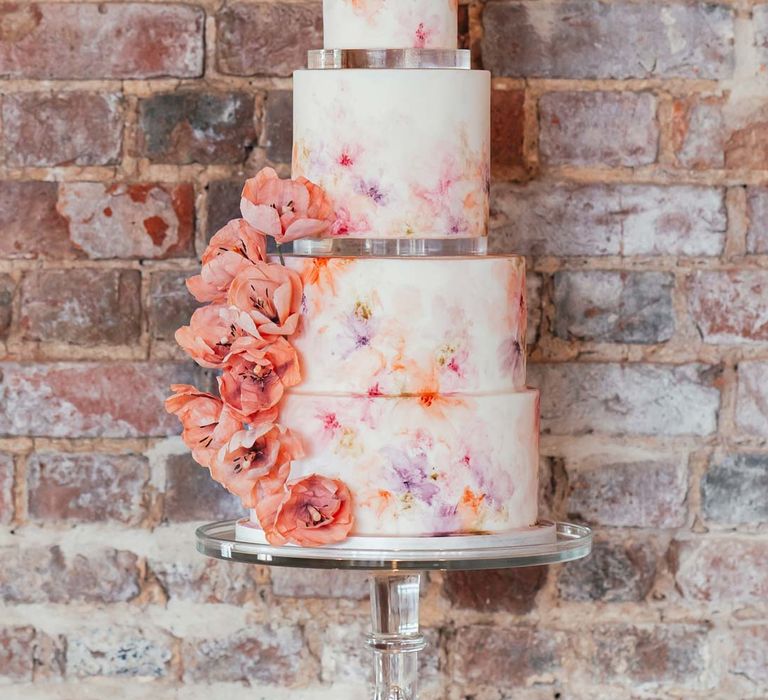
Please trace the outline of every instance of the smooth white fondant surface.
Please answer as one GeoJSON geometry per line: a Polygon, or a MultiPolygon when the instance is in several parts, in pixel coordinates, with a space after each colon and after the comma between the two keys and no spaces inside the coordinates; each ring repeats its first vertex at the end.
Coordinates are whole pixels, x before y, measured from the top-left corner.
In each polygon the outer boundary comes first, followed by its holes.
{"type": "Polygon", "coordinates": [[[366,70],[346,69],[342,70],[301,70],[294,73],[294,116],[293,177],[304,176],[327,190],[340,219],[332,235],[365,238],[430,238],[475,237],[487,235],[488,217],[490,114],[490,75],[487,71],[395,69],[366,70]]]}
{"type": "Polygon", "coordinates": [[[455,49],[457,45],[457,0],[323,0],[324,47],[329,49],[360,48],[440,48],[455,49]]]}
{"type": "Polygon", "coordinates": [[[290,339],[300,356],[302,382],[293,390],[298,393],[351,393],[371,395],[478,393],[509,391],[525,388],[526,311],[525,259],[515,256],[479,256],[459,258],[307,258],[287,256],[284,262],[300,273],[305,286],[299,332],[290,339]]]}
{"type": "Polygon", "coordinates": [[[353,493],[355,523],[351,535],[382,536],[432,536],[450,533],[500,532],[531,526],[537,520],[539,404],[537,390],[470,396],[360,397],[287,393],[281,408],[281,423],[299,436],[307,456],[292,463],[291,480],[314,473],[343,480],[353,493]]]}

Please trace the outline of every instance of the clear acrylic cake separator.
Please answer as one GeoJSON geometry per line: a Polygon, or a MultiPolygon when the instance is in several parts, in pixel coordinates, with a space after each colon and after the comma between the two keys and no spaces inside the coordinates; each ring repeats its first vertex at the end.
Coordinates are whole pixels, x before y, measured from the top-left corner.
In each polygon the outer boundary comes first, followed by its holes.
{"type": "Polygon", "coordinates": [[[405,549],[383,548],[318,547],[276,546],[236,539],[236,520],[206,524],[196,531],[196,548],[205,555],[227,561],[286,567],[371,571],[370,598],[372,626],[365,643],[373,652],[375,689],[373,700],[418,700],[418,653],[427,646],[419,625],[419,597],[422,573],[431,570],[474,570],[511,568],[564,563],[588,556],[592,546],[592,531],[586,526],[561,522],[555,523],[556,538],[552,542],[525,545],[499,546],[497,538],[476,534],[471,545],[461,549],[440,547],[438,537],[434,548],[405,549]]]}

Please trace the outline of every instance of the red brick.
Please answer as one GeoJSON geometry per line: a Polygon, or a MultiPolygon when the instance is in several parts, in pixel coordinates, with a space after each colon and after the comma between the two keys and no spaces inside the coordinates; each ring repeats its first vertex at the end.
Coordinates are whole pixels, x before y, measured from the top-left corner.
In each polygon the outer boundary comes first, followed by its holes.
{"type": "Polygon", "coordinates": [[[208,240],[231,219],[240,217],[240,201],[244,182],[243,178],[224,180],[216,180],[209,183],[207,187],[207,236],[208,240]]]}
{"type": "Polygon", "coordinates": [[[216,20],[218,41],[216,58],[218,71],[233,75],[261,75],[290,76],[294,70],[306,67],[306,51],[323,47],[321,4],[317,3],[264,3],[248,3],[237,2],[229,4],[217,13],[216,20]]]}
{"type": "Polygon", "coordinates": [[[4,31],[0,32],[0,77],[38,79],[75,79],[177,77],[194,77],[202,74],[204,57],[203,48],[204,13],[202,9],[180,4],[138,3],[4,3],[0,6],[0,23],[4,31]]]}
{"type": "Polygon", "coordinates": [[[194,223],[194,187],[190,184],[135,183],[131,184],[118,183],[108,184],[93,182],[67,182],[59,185],[58,211],[68,221],[72,242],[92,259],[115,258],[162,258],[187,257],[193,255],[194,223]]]}
{"type": "Polygon", "coordinates": [[[547,567],[526,567],[522,568],[484,571],[463,571],[447,572],[444,576],[443,592],[453,606],[472,609],[484,612],[493,612],[502,611],[517,614],[525,614],[534,608],[537,594],[545,584],[547,579],[547,567]]]}
{"type": "Polygon", "coordinates": [[[173,270],[175,271],[163,271],[152,273],[150,280],[149,328],[151,337],[156,340],[169,341],[173,340],[175,331],[183,325],[188,325],[190,317],[199,304],[186,289],[185,281],[193,273],[173,270]]]}
{"type": "Polygon", "coordinates": [[[475,625],[458,628],[450,653],[453,661],[453,683],[510,688],[526,684],[541,675],[556,673],[561,667],[566,645],[565,634],[546,629],[519,626],[506,628],[497,626],[475,625]]]}
{"type": "Polygon", "coordinates": [[[279,163],[290,163],[292,156],[293,132],[293,94],[291,90],[270,90],[267,94],[264,110],[264,128],[265,134],[264,145],[269,161],[279,163]]]}
{"type": "Polygon", "coordinates": [[[704,341],[709,343],[736,344],[768,341],[768,316],[765,312],[764,300],[768,294],[768,272],[753,270],[728,270],[724,271],[699,271],[693,274],[689,284],[690,296],[690,311],[699,333],[704,341]]]}
{"type": "Polygon", "coordinates": [[[726,133],[722,111],[723,101],[721,97],[689,97],[674,99],[672,109],[672,120],[673,148],[678,166],[695,169],[722,168],[725,164],[724,152],[726,133]]]}
{"type": "Polygon", "coordinates": [[[527,255],[585,256],[624,255],[679,255],[712,256],[722,253],[727,225],[724,189],[683,185],[667,186],[596,184],[581,185],[533,182],[526,185],[499,184],[492,187],[491,232],[490,247],[493,252],[510,251],[527,255]]]}
{"type": "Polygon", "coordinates": [[[0,181],[0,258],[26,258],[49,257],[55,259],[82,257],[81,253],[69,238],[67,221],[56,210],[58,191],[58,183],[48,182],[0,181]]]}
{"type": "Polygon", "coordinates": [[[493,172],[500,177],[510,176],[526,167],[523,148],[525,132],[525,92],[521,90],[493,90],[491,96],[491,161],[493,172]]]}
{"type": "Polygon", "coordinates": [[[751,253],[764,254],[768,253],[768,187],[748,187],[747,192],[747,213],[748,217],[747,250],[751,253]]]}
{"type": "Polygon", "coordinates": [[[738,372],[736,407],[736,425],[741,432],[764,437],[768,432],[768,363],[764,362],[747,361],[739,363],[738,372]]]}
{"type": "Polygon", "coordinates": [[[734,60],[733,38],[734,12],[726,6],[700,2],[677,4],[654,2],[635,3],[625,0],[609,3],[596,0],[561,0],[544,5],[536,0],[526,0],[519,2],[490,2],[484,9],[482,55],[485,68],[500,76],[588,79],[593,78],[614,78],[621,79],[655,77],[707,78],[716,79],[732,76],[734,60]]]}
{"type": "Polygon", "coordinates": [[[543,94],[539,101],[540,149],[543,162],[554,165],[598,165],[634,167],[654,163],[657,157],[659,138],[659,127],[656,117],[656,99],[651,93],[599,92],[564,92],[543,94]]]}
{"type": "Polygon", "coordinates": [[[592,524],[611,527],[637,527],[672,528],[684,525],[686,518],[687,470],[685,464],[678,458],[672,459],[616,461],[613,457],[597,456],[585,460],[573,469],[569,463],[570,489],[567,512],[569,516],[592,524]]]}
{"type": "Polygon", "coordinates": [[[89,550],[87,554],[71,554],[65,556],[57,545],[48,549],[40,548],[6,548],[2,553],[3,565],[0,569],[0,596],[7,603],[65,603],[72,602],[109,603],[126,602],[137,596],[140,589],[138,559],[133,553],[111,549],[89,550]]]}
{"type": "Polygon", "coordinates": [[[571,563],[560,570],[557,588],[559,596],[564,600],[584,602],[594,601],[611,602],[642,602],[650,591],[655,578],[658,558],[652,543],[645,541],[627,541],[615,542],[596,540],[589,556],[571,563]]]}
{"type": "Polygon", "coordinates": [[[731,653],[728,662],[728,669],[730,674],[744,677],[756,684],[768,685],[768,625],[762,624],[734,627],[731,631],[729,642],[731,653]]]}
{"type": "Polygon", "coordinates": [[[166,464],[166,484],[164,514],[165,519],[174,522],[196,520],[222,520],[243,517],[246,513],[239,500],[212,479],[209,471],[196,464],[188,454],[168,456],[166,464]]]}
{"type": "Polygon", "coordinates": [[[0,628],[0,678],[18,682],[29,682],[35,679],[62,675],[64,650],[63,640],[50,637],[29,626],[8,626],[0,628]]]}
{"type": "Polygon", "coordinates": [[[47,522],[90,522],[115,521],[134,526],[141,522],[147,513],[147,502],[143,491],[149,480],[149,468],[146,458],[139,455],[39,453],[29,457],[27,469],[28,509],[31,518],[47,522]]]}
{"type": "Polygon", "coordinates": [[[768,490],[768,455],[760,453],[728,454],[712,460],[701,480],[701,494],[702,512],[708,521],[732,524],[759,524],[768,522],[768,499],[764,498],[768,490]]]}
{"type": "Polygon", "coordinates": [[[171,383],[196,383],[204,386],[200,380],[204,375],[186,363],[154,362],[150,363],[130,362],[103,363],[99,362],[24,364],[7,362],[0,365],[0,435],[22,436],[29,435],[74,438],[79,437],[125,437],[170,435],[180,432],[179,420],[165,412],[163,404],[171,383]]]}
{"type": "Polygon", "coordinates": [[[242,163],[255,144],[256,132],[254,121],[254,95],[242,92],[220,93],[174,92],[153,95],[139,102],[139,154],[148,157],[152,162],[185,164],[242,163]]]}
{"type": "Polygon", "coordinates": [[[127,344],[138,341],[141,331],[141,272],[132,270],[70,269],[66,270],[39,270],[25,274],[21,286],[21,313],[19,323],[24,339],[36,341],[59,341],[76,345],[127,344]]]}
{"type": "Polygon", "coordinates": [[[673,335],[675,325],[672,297],[674,278],[672,274],[659,272],[633,272],[600,270],[588,271],[573,271],[565,270],[554,274],[555,332],[558,337],[568,340],[645,344],[665,342],[673,335]]]}
{"type": "Polygon", "coordinates": [[[369,591],[369,582],[365,573],[357,571],[307,569],[298,569],[291,567],[273,567],[270,573],[273,593],[277,596],[300,598],[340,598],[358,600],[367,598],[369,591]]]}
{"type": "Polygon", "coordinates": [[[7,95],[2,102],[3,143],[9,165],[24,166],[109,165],[120,161],[123,128],[122,99],[119,93],[97,94],[82,92],[63,92],[59,93],[23,93],[7,95]]]}
{"type": "Polygon", "coordinates": [[[768,541],[752,538],[715,538],[675,542],[671,551],[672,564],[677,586],[684,597],[699,601],[742,604],[763,603],[768,596],[768,541]]]}
{"type": "Polygon", "coordinates": [[[251,683],[257,682],[287,685],[293,682],[302,660],[303,641],[299,627],[286,625],[280,627],[261,624],[250,624],[247,628],[234,633],[226,638],[185,639],[182,646],[182,657],[184,661],[184,681],[251,683]]]}
{"type": "Polygon", "coordinates": [[[0,339],[5,339],[9,332],[11,326],[13,313],[12,309],[13,305],[13,298],[15,287],[15,281],[8,275],[4,274],[0,274],[0,339]]]}
{"type": "Polygon", "coordinates": [[[719,391],[713,386],[713,369],[704,365],[673,365],[586,363],[539,364],[529,366],[529,383],[541,390],[541,410],[542,428],[545,433],[568,435],[592,433],[650,435],[708,435],[715,432],[720,401],[719,391]]]}
{"type": "Polygon", "coordinates": [[[13,494],[14,480],[14,461],[12,455],[5,453],[0,453],[0,524],[9,524],[13,518],[14,512],[14,498],[13,494]]]}
{"type": "Polygon", "coordinates": [[[651,684],[655,686],[669,684],[679,684],[695,688],[707,686],[706,674],[708,667],[708,629],[706,625],[665,624],[652,627],[626,624],[601,625],[591,630],[594,644],[592,655],[584,662],[588,664],[590,681],[615,682],[633,687],[637,684],[651,684]]]}

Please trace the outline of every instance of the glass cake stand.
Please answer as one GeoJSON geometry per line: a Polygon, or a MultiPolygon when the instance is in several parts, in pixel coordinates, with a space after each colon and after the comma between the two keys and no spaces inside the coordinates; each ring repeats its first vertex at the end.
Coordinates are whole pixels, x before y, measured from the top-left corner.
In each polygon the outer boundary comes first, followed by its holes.
{"type": "Polygon", "coordinates": [[[418,652],[425,648],[426,642],[419,628],[419,597],[422,572],[429,570],[473,570],[511,568],[562,563],[585,557],[591,552],[593,532],[585,526],[561,522],[555,524],[556,540],[546,544],[506,546],[483,546],[484,535],[477,535],[477,541],[471,548],[446,550],[438,548],[439,538],[434,538],[436,547],[432,549],[409,550],[336,547],[305,548],[293,546],[276,546],[239,541],[235,538],[236,521],[222,521],[201,526],[196,532],[197,550],[208,556],[228,561],[277,566],[324,569],[342,569],[374,572],[370,581],[372,629],[366,641],[374,656],[375,700],[417,700],[418,652]]]}

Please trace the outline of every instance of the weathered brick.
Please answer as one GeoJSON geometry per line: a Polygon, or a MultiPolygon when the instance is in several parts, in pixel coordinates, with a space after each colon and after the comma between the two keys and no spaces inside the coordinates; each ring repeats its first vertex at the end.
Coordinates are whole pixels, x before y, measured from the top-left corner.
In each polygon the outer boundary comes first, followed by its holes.
{"type": "Polygon", "coordinates": [[[0,596],[8,603],[64,603],[71,602],[110,603],[125,602],[139,594],[139,573],[137,556],[132,553],[113,549],[89,550],[87,554],[65,555],[58,546],[49,548],[5,548],[2,552],[3,565],[0,569],[0,596]]]}
{"type": "Polygon", "coordinates": [[[537,594],[545,584],[547,579],[547,567],[525,567],[519,568],[483,571],[463,571],[447,572],[444,576],[443,592],[453,606],[487,612],[503,611],[518,614],[524,614],[531,611],[534,607],[537,594]]]}
{"type": "Polygon", "coordinates": [[[537,676],[554,673],[561,667],[565,640],[564,634],[550,630],[522,626],[503,628],[497,626],[474,625],[459,628],[451,650],[453,659],[453,683],[467,683],[507,688],[525,684],[537,676]]]}
{"type": "Polygon", "coordinates": [[[675,325],[672,297],[674,278],[672,274],[659,272],[591,271],[560,271],[554,275],[555,333],[559,338],[624,343],[657,343],[667,341],[673,334],[675,325]]]}
{"type": "Polygon", "coordinates": [[[557,585],[558,594],[563,599],[573,601],[632,602],[642,602],[650,591],[654,581],[657,565],[657,556],[651,543],[643,541],[628,541],[614,542],[598,540],[594,542],[590,556],[572,563],[561,569],[557,585]]]}
{"type": "Polygon", "coordinates": [[[209,183],[207,187],[207,236],[208,240],[231,219],[240,217],[240,209],[241,193],[243,189],[243,179],[235,179],[231,180],[216,180],[209,183]]]}
{"type": "Polygon", "coordinates": [[[277,596],[304,598],[343,598],[359,600],[367,597],[369,589],[368,579],[365,573],[354,571],[332,570],[320,570],[274,567],[271,571],[272,591],[277,596]]]}
{"type": "Polygon", "coordinates": [[[4,274],[0,274],[0,339],[5,339],[9,333],[12,321],[13,308],[13,297],[15,288],[15,284],[12,278],[8,275],[4,274]]]}
{"type": "Polygon", "coordinates": [[[185,281],[192,273],[176,270],[151,273],[150,285],[149,331],[153,339],[166,341],[173,340],[175,331],[182,326],[188,324],[191,314],[200,305],[188,291],[185,285],[185,281]]]}
{"type": "Polygon", "coordinates": [[[99,676],[142,677],[158,678],[168,674],[174,644],[173,637],[166,633],[141,627],[135,628],[119,625],[111,625],[95,628],[80,628],[68,636],[66,663],[67,675],[77,677],[99,676]]]}
{"type": "Polygon", "coordinates": [[[119,93],[98,94],[83,92],[62,92],[58,93],[22,93],[7,95],[2,101],[3,143],[9,165],[24,166],[109,165],[120,161],[123,127],[122,98],[119,93]]]}
{"type": "Polygon", "coordinates": [[[570,78],[574,79],[670,77],[722,79],[732,76],[734,60],[733,39],[734,12],[727,6],[701,2],[674,4],[657,1],[638,3],[622,0],[618,2],[601,2],[597,0],[564,0],[543,4],[534,0],[518,2],[489,2],[484,9],[482,53],[484,66],[496,75],[519,77],[570,78]]]}
{"type": "Polygon", "coordinates": [[[589,256],[620,255],[717,255],[723,250],[727,223],[723,189],[682,185],[664,187],[640,185],[563,185],[534,181],[526,185],[498,184],[492,187],[492,208],[490,249],[495,252],[509,249],[527,255],[589,256]]]}
{"type": "Polygon", "coordinates": [[[705,676],[709,662],[708,643],[708,629],[706,625],[667,624],[654,626],[639,626],[628,624],[598,625],[592,632],[593,644],[592,655],[586,660],[592,681],[615,682],[627,685],[640,684],[683,684],[687,687],[707,686],[705,676]]]}
{"type": "Polygon", "coordinates": [[[321,4],[317,3],[271,3],[261,2],[252,4],[234,2],[221,9],[216,16],[218,41],[216,58],[218,71],[234,75],[265,75],[290,76],[293,70],[306,67],[306,51],[323,47],[321,4]]]}
{"type": "Polygon", "coordinates": [[[730,674],[744,677],[756,684],[768,684],[768,624],[733,627],[729,641],[731,652],[728,662],[728,670],[730,674]]]}
{"type": "Polygon", "coordinates": [[[570,479],[568,505],[568,516],[593,524],[611,527],[639,527],[672,528],[682,526],[686,520],[687,473],[685,463],[678,459],[656,459],[619,461],[613,456],[597,456],[586,459],[573,470],[568,466],[570,479]]]}
{"type": "Polygon", "coordinates": [[[228,492],[211,478],[210,472],[196,464],[188,454],[168,456],[166,463],[166,486],[164,512],[164,518],[172,522],[195,520],[221,520],[245,516],[245,511],[237,498],[228,492]]]}
{"type": "Polygon", "coordinates": [[[535,344],[539,338],[542,316],[542,302],[541,295],[543,282],[541,276],[531,271],[526,271],[526,278],[527,308],[527,316],[526,339],[529,347],[535,344]]]}
{"type": "Polygon", "coordinates": [[[87,182],[66,182],[59,185],[58,211],[68,221],[72,242],[92,259],[113,258],[166,258],[191,256],[193,252],[194,224],[194,187],[190,184],[136,183],[132,184],[87,182]]]}
{"type": "Polygon", "coordinates": [[[708,520],[733,524],[743,524],[768,522],[768,499],[764,498],[768,491],[768,455],[757,453],[751,454],[730,454],[711,462],[701,481],[701,497],[703,513],[708,520]]]}
{"type": "Polygon", "coordinates": [[[768,253],[768,187],[748,187],[747,192],[747,213],[748,217],[747,250],[751,253],[764,254],[768,253]]]}
{"type": "Polygon", "coordinates": [[[176,417],[166,413],[163,405],[171,383],[189,383],[207,386],[202,380],[207,376],[186,363],[95,362],[28,364],[0,363],[0,435],[20,436],[83,437],[113,437],[162,436],[180,432],[180,426],[176,417]]]}
{"type": "Polygon", "coordinates": [[[0,181],[0,258],[26,258],[49,257],[53,259],[65,259],[82,256],[82,254],[69,238],[67,221],[57,211],[58,184],[53,182],[0,181]]]}
{"type": "Polygon", "coordinates": [[[16,682],[29,682],[34,679],[49,678],[62,675],[63,669],[64,646],[62,639],[50,637],[31,626],[0,626],[0,679],[16,682]]]}
{"type": "Polygon", "coordinates": [[[713,97],[687,96],[673,100],[672,123],[673,147],[677,164],[682,167],[695,169],[720,168],[725,165],[724,153],[726,134],[722,110],[722,97],[713,97]]]}
{"type": "Polygon", "coordinates": [[[179,557],[149,558],[149,567],[171,601],[186,601],[198,603],[223,603],[240,606],[260,599],[259,595],[264,586],[260,586],[260,568],[252,565],[212,559],[197,555],[193,560],[185,560],[179,557]]]}
{"type": "Polygon", "coordinates": [[[724,148],[724,159],[726,168],[739,169],[764,170],[768,159],[768,109],[763,107],[762,111],[752,112],[747,116],[743,117],[739,126],[727,130],[724,148]]]}
{"type": "Polygon", "coordinates": [[[13,494],[14,480],[14,461],[12,455],[5,453],[0,453],[0,524],[5,524],[10,523],[14,515],[14,498],[13,494]]]}
{"type": "Polygon", "coordinates": [[[204,12],[199,8],[181,4],[115,3],[76,3],[3,3],[0,7],[0,23],[3,27],[0,37],[0,77],[36,79],[73,79],[177,77],[194,77],[202,74],[204,56],[203,47],[204,12]]]}
{"type": "Polygon", "coordinates": [[[267,94],[264,110],[265,147],[268,159],[273,162],[284,163],[290,163],[292,156],[293,132],[293,94],[291,90],[270,90],[267,94]]]}
{"type": "Polygon", "coordinates": [[[746,604],[764,602],[768,596],[768,542],[758,539],[712,538],[677,542],[673,545],[671,558],[677,586],[685,598],[701,601],[746,604]]]}
{"type": "Polygon", "coordinates": [[[143,491],[149,479],[149,467],[146,459],[141,455],[38,453],[29,457],[27,469],[28,510],[31,517],[38,520],[54,522],[64,521],[85,522],[115,521],[130,525],[138,524],[147,514],[147,504],[143,491]]]}
{"type": "Polygon", "coordinates": [[[141,332],[141,272],[133,270],[68,269],[64,270],[37,270],[25,274],[21,286],[21,307],[19,323],[24,339],[36,341],[60,341],[76,345],[127,344],[137,341],[141,332]]]}
{"type": "Polygon", "coordinates": [[[261,624],[250,624],[247,628],[237,632],[226,638],[185,639],[182,646],[182,656],[184,660],[184,681],[225,682],[257,682],[280,684],[288,684],[295,675],[301,662],[303,643],[299,627],[286,625],[280,627],[261,624]]]}
{"type": "Polygon", "coordinates": [[[763,64],[768,63],[768,4],[759,4],[752,9],[755,38],[755,44],[758,53],[759,59],[763,64]]]}
{"type": "Polygon", "coordinates": [[[740,362],[738,369],[737,393],[736,406],[736,424],[741,432],[765,437],[768,433],[768,363],[762,362],[740,362]]]}
{"type": "Polygon", "coordinates": [[[254,95],[243,92],[217,93],[173,92],[153,95],[139,102],[139,153],[155,162],[186,164],[195,162],[204,164],[221,163],[239,163],[244,161],[256,138],[254,119],[254,95]]]}
{"type": "Polygon", "coordinates": [[[491,94],[491,161],[493,172],[502,177],[526,166],[523,149],[525,132],[525,90],[506,90],[494,89],[491,94]]]}
{"type": "Polygon", "coordinates": [[[540,389],[542,396],[541,411],[543,432],[568,435],[590,433],[652,435],[709,435],[716,430],[720,398],[718,390],[712,386],[713,368],[702,365],[685,365],[675,366],[644,364],[561,363],[529,366],[529,382],[540,389]]]}
{"type": "Polygon", "coordinates": [[[768,291],[768,272],[756,270],[727,270],[723,271],[699,271],[694,273],[690,281],[690,311],[699,333],[705,342],[714,343],[737,344],[768,340],[768,314],[763,303],[768,291]]]}
{"type": "Polygon", "coordinates": [[[543,162],[555,165],[601,165],[634,167],[655,162],[658,153],[659,127],[656,117],[656,98],[650,93],[612,92],[575,92],[546,93],[539,99],[540,149],[543,162]]]}

